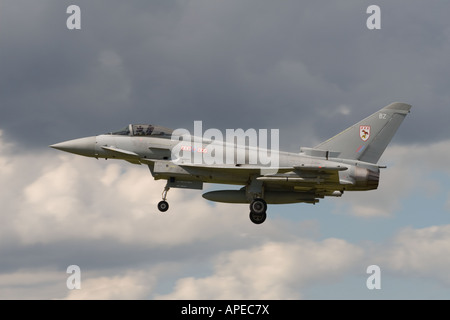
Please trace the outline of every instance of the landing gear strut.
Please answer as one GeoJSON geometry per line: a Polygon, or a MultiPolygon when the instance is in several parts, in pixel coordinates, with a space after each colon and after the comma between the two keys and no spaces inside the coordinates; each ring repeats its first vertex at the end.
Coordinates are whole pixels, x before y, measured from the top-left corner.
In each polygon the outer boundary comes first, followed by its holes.
{"type": "Polygon", "coordinates": [[[250,204],[250,214],[249,216],[251,221],[256,224],[260,224],[264,222],[266,220],[267,216],[266,212],[267,208],[267,203],[261,198],[255,198],[250,204]]]}
{"type": "Polygon", "coordinates": [[[166,185],[162,194],[162,201],[159,202],[157,206],[160,212],[165,212],[168,210],[169,206],[168,202],[166,201],[167,195],[167,193],[170,189],[171,188],[166,185]]]}

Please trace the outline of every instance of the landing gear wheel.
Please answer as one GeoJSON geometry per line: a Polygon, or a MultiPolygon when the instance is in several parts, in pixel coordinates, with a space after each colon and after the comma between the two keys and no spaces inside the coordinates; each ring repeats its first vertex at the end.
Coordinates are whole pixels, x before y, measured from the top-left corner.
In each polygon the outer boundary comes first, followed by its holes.
{"type": "Polygon", "coordinates": [[[250,214],[249,216],[251,221],[255,224],[261,224],[266,220],[267,216],[266,212],[260,213],[250,212],[250,214]]]}
{"type": "Polygon", "coordinates": [[[169,205],[167,201],[166,200],[168,191],[170,190],[169,184],[169,180],[168,180],[166,185],[162,194],[162,201],[159,202],[157,206],[160,212],[165,212],[169,209],[169,205]]]}
{"type": "Polygon", "coordinates": [[[259,198],[255,198],[251,203],[250,206],[250,210],[252,213],[259,214],[265,214],[267,209],[267,204],[264,199],[259,198]]]}
{"type": "Polygon", "coordinates": [[[168,210],[169,206],[168,202],[163,200],[164,201],[160,201],[157,206],[159,210],[159,211],[164,212],[168,210]]]}
{"type": "Polygon", "coordinates": [[[267,208],[267,204],[264,199],[258,198],[256,198],[251,202],[250,207],[250,214],[249,216],[251,221],[256,224],[260,224],[264,222],[266,220],[267,216],[266,212],[267,208]]]}

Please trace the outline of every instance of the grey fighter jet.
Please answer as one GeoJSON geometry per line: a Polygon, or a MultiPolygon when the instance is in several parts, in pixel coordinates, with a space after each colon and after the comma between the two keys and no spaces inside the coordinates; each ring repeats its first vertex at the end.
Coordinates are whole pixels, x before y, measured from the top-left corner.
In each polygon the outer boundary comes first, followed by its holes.
{"type": "Polygon", "coordinates": [[[55,144],[50,147],[75,154],[97,158],[126,160],[131,163],[148,165],[151,173],[156,180],[161,179],[168,180],[157,208],[162,212],[168,211],[167,194],[170,188],[203,189],[203,183],[229,184],[243,186],[238,190],[222,190],[203,193],[204,198],[213,201],[229,203],[250,203],[250,220],[256,224],[264,223],[266,216],[267,204],[304,203],[314,204],[326,196],[341,197],[345,191],[362,191],[378,189],[380,169],[385,167],[377,164],[382,154],[411,108],[408,104],[396,102],[385,107],[333,137],[312,148],[301,148],[299,153],[285,152],[242,143],[249,139],[219,140],[216,134],[215,139],[188,135],[185,130],[174,130],[155,125],[131,124],[121,130],[106,134],[67,141],[55,144]],[[268,162],[257,156],[262,154],[276,156],[276,161],[268,162]]]}

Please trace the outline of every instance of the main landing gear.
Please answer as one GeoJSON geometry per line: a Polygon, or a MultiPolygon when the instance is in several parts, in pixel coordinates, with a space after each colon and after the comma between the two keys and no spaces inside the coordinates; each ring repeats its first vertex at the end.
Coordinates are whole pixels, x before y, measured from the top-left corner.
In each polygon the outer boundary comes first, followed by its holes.
{"type": "Polygon", "coordinates": [[[264,199],[260,198],[255,198],[250,204],[250,212],[249,216],[251,221],[256,224],[260,224],[264,222],[266,220],[267,216],[266,212],[267,208],[267,204],[264,199]]]}
{"type": "Polygon", "coordinates": [[[251,221],[255,224],[262,224],[266,220],[267,216],[266,212],[267,210],[267,202],[263,199],[264,189],[263,182],[259,180],[258,181],[256,176],[252,176],[245,188],[247,200],[250,200],[250,212],[249,217],[251,221]]]}
{"type": "Polygon", "coordinates": [[[162,194],[162,201],[159,202],[157,206],[160,212],[165,212],[169,209],[169,205],[167,201],[166,202],[167,194],[167,193],[170,189],[171,188],[166,185],[162,194]]]}

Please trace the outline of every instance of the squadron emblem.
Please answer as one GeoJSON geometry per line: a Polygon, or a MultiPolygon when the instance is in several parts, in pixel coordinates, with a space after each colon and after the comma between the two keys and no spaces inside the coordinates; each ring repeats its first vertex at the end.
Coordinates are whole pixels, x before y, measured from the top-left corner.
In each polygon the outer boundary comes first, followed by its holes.
{"type": "Polygon", "coordinates": [[[360,126],[360,137],[363,141],[367,141],[369,139],[370,135],[370,126],[360,126]]]}

